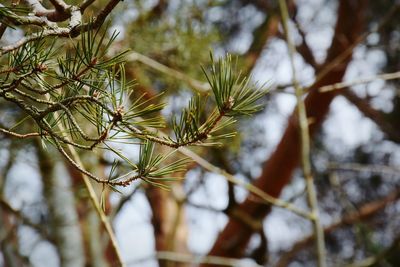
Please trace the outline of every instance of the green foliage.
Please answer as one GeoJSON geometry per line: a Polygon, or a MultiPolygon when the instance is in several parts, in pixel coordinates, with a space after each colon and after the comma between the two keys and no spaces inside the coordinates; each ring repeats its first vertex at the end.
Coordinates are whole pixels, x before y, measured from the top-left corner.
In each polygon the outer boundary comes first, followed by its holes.
{"type": "Polygon", "coordinates": [[[22,24],[24,21],[22,16],[20,15],[24,15],[28,14],[29,10],[27,8],[23,8],[14,6],[8,7],[10,6],[6,6],[0,5],[0,22],[10,28],[15,29],[15,28],[13,24],[22,24]]]}
{"type": "Polygon", "coordinates": [[[209,114],[207,119],[204,121],[201,120],[201,116],[204,112],[203,110],[207,103],[208,98],[197,94],[190,101],[188,107],[183,109],[179,120],[177,117],[173,117],[171,125],[176,139],[170,139],[176,146],[189,145],[218,145],[222,144],[216,141],[228,138],[235,136],[235,133],[219,133],[224,129],[236,121],[232,118],[223,118],[224,115],[215,110],[209,114]]]}
{"type": "MultiPolygon", "coordinates": [[[[208,53],[220,40],[221,35],[210,25],[206,17],[207,10],[212,7],[211,1],[178,1],[174,3],[174,7],[165,12],[160,16],[141,6],[148,6],[145,1],[135,1],[137,2],[126,3],[126,14],[135,10],[139,10],[140,16],[135,21],[124,24],[126,31],[123,42],[132,49],[176,70],[183,72],[190,77],[199,80],[203,79],[203,74],[199,66],[200,62],[208,65],[208,53]]],[[[169,90],[166,94],[172,94],[182,89],[187,89],[187,85],[176,79],[165,75],[162,76],[158,73],[148,68],[132,64],[131,67],[135,68],[135,74],[144,86],[153,86],[155,82],[163,89],[169,90]]]]}
{"type": "Polygon", "coordinates": [[[186,158],[178,160],[168,164],[163,165],[162,163],[166,161],[170,157],[174,151],[171,153],[164,155],[154,155],[154,143],[147,140],[141,145],[140,152],[140,158],[138,164],[136,165],[138,174],[142,177],[144,177],[143,180],[152,184],[161,185],[159,182],[164,181],[173,181],[177,179],[177,178],[169,175],[185,171],[188,162],[186,158]]]}
{"type": "Polygon", "coordinates": [[[187,108],[183,109],[182,113],[178,122],[177,117],[173,117],[172,122],[172,126],[176,139],[175,143],[187,143],[193,140],[198,140],[205,139],[207,136],[202,136],[202,132],[200,131],[201,121],[201,114],[203,113],[202,109],[204,108],[205,104],[205,97],[202,102],[201,95],[197,95],[191,99],[187,108]]]}
{"type": "Polygon", "coordinates": [[[212,54],[211,56],[212,66],[209,74],[203,67],[203,70],[212,89],[220,113],[227,116],[250,115],[261,110],[264,106],[256,103],[268,92],[264,87],[251,84],[250,79],[242,76],[240,72],[236,71],[236,66],[232,61],[232,57],[228,54],[225,59],[219,59],[216,63],[214,60],[212,54]]]}
{"type": "Polygon", "coordinates": [[[0,96],[6,101],[14,103],[34,121],[41,137],[52,143],[76,168],[98,182],[113,186],[125,186],[138,179],[160,187],[166,187],[160,183],[177,179],[175,174],[184,171],[188,160],[174,157],[177,147],[192,145],[218,145],[220,140],[232,137],[236,134],[222,130],[235,122],[233,117],[251,114],[260,110],[262,106],[255,103],[267,92],[263,88],[252,86],[249,80],[236,73],[230,56],[215,63],[211,56],[212,65],[210,73],[204,72],[214,95],[216,106],[206,117],[204,107],[211,105],[207,97],[195,95],[180,115],[172,118],[173,138],[153,130],[159,128],[165,128],[164,119],[158,115],[164,104],[160,100],[160,95],[146,100],[143,95],[134,98],[134,82],[127,81],[124,63],[125,52],[110,57],[108,52],[117,35],[114,31],[109,38],[104,30],[91,29],[82,33],[78,43],[71,39],[70,44],[62,44],[66,47],[64,57],[57,54],[62,49],[55,38],[47,45],[48,37],[38,38],[31,42],[27,42],[17,49],[8,53],[8,68],[0,72],[0,96]],[[129,166],[129,173],[121,174],[119,162],[113,162],[109,178],[104,180],[89,172],[72,160],[65,150],[66,146],[73,146],[78,149],[91,150],[98,148],[109,150],[129,166]],[[128,145],[140,146],[139,160],[136,164],[111,144],[124,139],[128,145]],[[155,144],[169,147],[170,152],[165,155],[155,155],[155,144]]]}

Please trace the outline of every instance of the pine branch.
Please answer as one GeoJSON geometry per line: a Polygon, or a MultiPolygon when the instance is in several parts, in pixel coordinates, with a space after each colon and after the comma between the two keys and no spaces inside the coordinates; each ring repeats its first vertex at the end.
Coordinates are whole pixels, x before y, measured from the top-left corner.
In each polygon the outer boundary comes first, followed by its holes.
{"type": "MultiPolygon", "coordinates": [[[[106,55],[117,35],[113,33],[110,38],[106,38],[106,31],[101,31],[92,25],[88,31],[83,33],[79,42],[73,44],[73,48],[55,62],[53,58],[55,54],[55,42],[47,47],[45,41],[49,37],[43,32],[35,41],[22,44],[12,53],[8,54],[10,66],[0,73],[3,79],[0,85],[0,97],[15,104],[36,122],[41,137],[52,143],[67,160],[78,170],[97,182],[113,186],[126,186],[139,179],[158,186],[163,187],[160,181],[169,181],[177,178],[167,176],[175,172],[183,171],[186,161],[181,160],[162,166],[168,157],[153,154],[155,143],[173,148],[194,145],[217,145],[217,140],[231,137],[236,133],[220,133],[218,132],[236,121],[232,118],[242,115],[249,115],[260,110],[263,106],[256,103],[263,97],[266,91],[263,87],[255,86],[237,72],[230,56],[215,63],[211,55],[212,67],[209,73],[203,69],[214,95],[216,107],[203,122],[200,115],[207,104],[207,98],[194,97],[182,112],[179,119],[172,118],[173,137],[161,137],[155,132],[146,130],[147,127],[163,128],[164,124],[161,118],[155,115],[164,107],[163,103],[153,104],[154,98],[143,101],[141,96],[131,103],[125,101],[132,89],[133,84],[126,82],[123,60],[124,52],[111,58],[106,55]],[[87,171],[66,152],[65,147],[71,146],[85,150],[92,150],[98,147],[109,150],[129,164],[132,170],[127,173],[104,180],[87,171]],[[111,147],[109,143],[120,138],[139,139],[141,144],[140,160],[137,164],[133,164],[120,152],[111,147]],[[140,162],[148,159],[146,167],[140,162]],[[61,132],[53,129],[60,129],[59,125],[64,125],[61,132]],[[97,130],[96,136],[90,133],[97,130]]],[[[57,12],[63,12],[70,8],[62,1],[53,0],[57,12]]],[[[12,132],[6,132],[15,137],[29,137],[35,135],[30,134],[25,136],[12,132]]]]}

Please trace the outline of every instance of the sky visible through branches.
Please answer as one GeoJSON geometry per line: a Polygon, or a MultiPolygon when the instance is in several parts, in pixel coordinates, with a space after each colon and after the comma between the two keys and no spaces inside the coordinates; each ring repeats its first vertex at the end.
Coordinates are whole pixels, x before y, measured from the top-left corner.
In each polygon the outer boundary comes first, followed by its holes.
{"type": "Polygon", "coordinates": [[[365,3],[361,0],[353,7],[344,1],[287,1],[288,28],[295,50],[292,59],[281,21],[281,9],[268,1],[170,1],[71,1],[70,6],[59,0],[52,0],[41,4],[35,0],[9,2],[0,5],[0,58],[4,64],[23,56],[20,48],[32,43],[30,62],[35,65],[27,76],[18,73],[20,67],[0,68],[0,115],[0,225],[7,225],[7,232],[0,230],[0,266],[7,261],[5,251],[9,244],[18,244],[14,252],[25,266],[67,266],[68,255],[61,250],[68,242],[61,243],[54,222],[61,218],[51,200],[57,199],[56,185],[65,186],[71,197],[73,225],[89,235],[91,245],[79,243],[93,254],[74,258],[91,260],[104,267],[116,262],[122,266],[174,267],[173,262],[195,262],[194,266],[207,267],[222,262],[227,266],[323,266],[370,266],[379,261],[396,265],[390,255],[397,242],[398,168],[400,161],[397,111],[398,107],[398,50],[390,46],[399,30],[394,17],[399,14],[398,4],[382,13],[386,3],[365,3]],[[298,146],[283,149],[286,136],[295,136],[285,144],[301,144],[293,131],[299,131],[297,105],[303,101],[308,113],[318,112],[318,100],[312,103],[314,94],[322,94],[321,101],[329,106],[326,116],[306,118],[311,143],[309,156],[300,157],[298,146]],[[308,190],[300,165],[303,158],[309,159],[320,213],[312,214],[307,198],[308,190]],[[325,236],[326,256],[318,263],[311,221],[316,222],[315,215],[320,220],[325,236]],[[31,14],[22,9],[13,15],[4,6],[30,6],[31,14]],[[49,53],[52,42],[40,43],[40,37],[51,38],[57,35],[53,50],[49,53]],[[292,73],[293,67],[301,94],[297,99],[292,73]],[[59,178],[46,180],[46,167],[59,178]],[[352,33],[344,25],[350,17],[354,21],[352,33]],[[14,92],[26,100],[22,104],[9,95],[14,92]],[[52,62],[46,58],[61,51],[62,55],[52,62]],[[230,228],[244,230],[236,236],[229,233],[230,228]],[[21,227],[10,223],[9,217],[21,222],[21,227]],[[263,185],[264,178],[277,183],[263,185]],[[14,229],[15,239],[6,237],[14,229]],[[24,78],[34,74],[38,80],[24,78]],[[98,124],[99,118],[106,118],[104,123],[98,124]],[[279,165],[271,168],[269,160],[279,165]],[[73,92],[81,92],[77,100],[73,92]],[[319,87],[327,89],[324,96],[319,87]],[[342,56],[342,62],[332,64],[342,56]],[[34,101],[32,96],[43,95],[34,101]],[[35,20],[39,13],[43,20],[35,20]]]}

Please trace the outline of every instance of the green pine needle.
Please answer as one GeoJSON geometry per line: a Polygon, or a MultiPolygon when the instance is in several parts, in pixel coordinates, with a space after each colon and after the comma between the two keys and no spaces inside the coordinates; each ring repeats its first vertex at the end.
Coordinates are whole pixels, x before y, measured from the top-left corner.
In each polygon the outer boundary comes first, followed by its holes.
{"type": "Polygon", "coordinates": [[[230,116],[250,115],[261,110],[264,106],[256,103],[268,92],[268,89],[264,86],[258,86],[255,84],[251,83],[249,78],[243,76],[240,72],[236,71],[236,63],[232,63],[232,58],[229,54],[223,59],[219,59],[215,62],[212,53],[211,56],[212,66],[209,72],[202,68],[207,80],[209,83],[214,95],[217,106],[218,106],[219,112],[225,116],[230,116]]]}

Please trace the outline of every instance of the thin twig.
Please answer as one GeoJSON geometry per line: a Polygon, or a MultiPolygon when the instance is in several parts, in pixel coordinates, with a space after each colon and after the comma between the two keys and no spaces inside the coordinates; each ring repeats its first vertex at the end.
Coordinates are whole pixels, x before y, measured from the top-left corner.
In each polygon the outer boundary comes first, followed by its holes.
{"type": "MultiPolygon", "coordinates": [[[[109,236],[111,243],[117,258],[119,262],[119,266],[124,267],[126,266],[122,258],[121,251],[117,242],[116,236],[108,219],[101,207],[99,198],[97,196],[93,186],[91,183],[90,178],[82,172],[79,172],[83,180],[89,195],[89,197],[103,225],[106,231],[109,236]]],[[[83,164],[78,153],[73,145],[67,144],[67,147],[71,155],[73,162],[76,162],[79,166],[83,166],[83,164]]],[[[63,124],[57,124],[57,126],[61,132],[65,131],[63,124]]]]}
{"type": "Polygon", "coordinates": [[[285,201],[280,199],[275,198],[266,193],[257,187],[251,184],[241,180],[223,170],[212,164],[192,151],[184,147],[181,147],[177,150],[184,155],[192,159],[199,165],[205,169],[214,173],[219,174],[225,177],[229,181],[248,190],[252,193],[257,196],[263,200],[267,203],[275,206],[283,208],[296,214],[302,217],[307,219],[311,219],[312,217],[308,212],[304,211],[285,201]]]}
{"type": "Polygon", "coordinates": [[[377,165],[364,164],[352,163],[331,163],[328,165],[328,169],[333,170],[347,171],[356,172],[365,172],[374,173],[385,174],[389,175],[400,176],[400,168],[394,167],[395,166],[377,165]]]}
{"type": "Polygon", "coordinates": [[[335,90],[342,89],[353,86],[373,82],[377,80],[387,80],[400,79],[400,71],[397,72],[380,74],[363,78],[357,79],[355,80],[342,82],[329,85],[318,88],[320,92],[327,92],[335,90]]]}
{"type": "MultiPolygon", "coordinates": [[[[109,236],[112,246],[119,262],[119,266],[123,267],[127,266],[126,265],[123,260],[121,252],[113,229],[106,215],[102,209],[100,205],[100,201],[97,196],[93,186],[88,176],[81,173],[80,174],[88,191],[90,199],[106,231],[109,236]]],[[[78,154],[73,146],[67,145],[70,152],[74,160],[81,166],[84,166],[78,154]]],[[[63,127],[62,125],[59,126],[63,127]]]]}
{"type": "MultiPolygon", "coordinates": [[[[391,9],[389,10],[385,16],[376,27],[370,31],[362,34],[357,37],[354,42],[347,47],[339,56],[335,57],[332,61],[325,65],[324,66],[318,73],[316,78],[315,79],[314,84],[315,84],[328,74],[328,73],[343,62],[344,62],[347,57],[351,54],[355,47],[365,39],[369,34],[380,31],[383,27],[392,17],[392,16],[396,14],[400,8],[400,4],[396,4],[392,5],[391,9]]],[[[311,88],[309,87],[305,88],[304,87],[304,91],[307,91],[311,88]]]]}
{"type": "Polygon", "coordinates": [[[185,253],[180,253],[168,251],[158,251],[155,255],[148,257],[140,259],[134,260],[130,260],[129,263],[139,263],[155,258],[175,262],[183,263],[200,264],[200,263],[217,265],[221,266],[242,267],[263,267],[255,263],[250,263],[240,260],[232,258],[213,256],[198,256],[185,253]]]}
{"type": "Polygon", "coordinates": [[[308,201],[309,206],[311,210],[312,218],[316,240],[318,260],[318,267],[326,267],[326,252],[324,238],[324,233],[320,221],[318,207],[318,203],[314,181],[311,169],[310,156],[310,140],[308,123],[305,105],[303,98],[303,91],[298,82],[296,76],[296,70],[294,61],[295,49],[288,28],[288,12],[285,0],[280,0],[279,3],[282,17],[282,21],[287,43],[292,71],[292,78],[297,100],[297,109],[300,129],[301,141],[301,158],[304,176],[305,176],[308,201]]]}
{"type": "Polygon", "coordinates": [[[190,77],[183,73],[171,68],[156,61],[144,55],[137,52],[132,52],[127,57],[127,61],[138,61],[162,73],[166,74],[179,80],[181,80],[185,82],[192,88],[196,91],[200,93],[204,93],[209,91],[212,89],[211,88],[208,83],[203,83],[197,80],[190,77]]]}
{"type": "Polygon", "coordinates": [[[27,43],[50,36],[67,37],[71,34],[71,29],[67,28],[56,28],[54,29],[50,29],[44,30],[38,33],[34,33],[28,36],[22,38],[16,42],[7,46],[1,47],[0,50],[0,56],[17,49],[27,43]]]}
{"type": "Polygon", "coordinates": [[[42,133],[30,133],[22,134],[11,131],[6,129],[0,128],[0,132],[7,135],[18,138],[23,139],[28,138],[42,136],[46,134],[42,133]]]}

